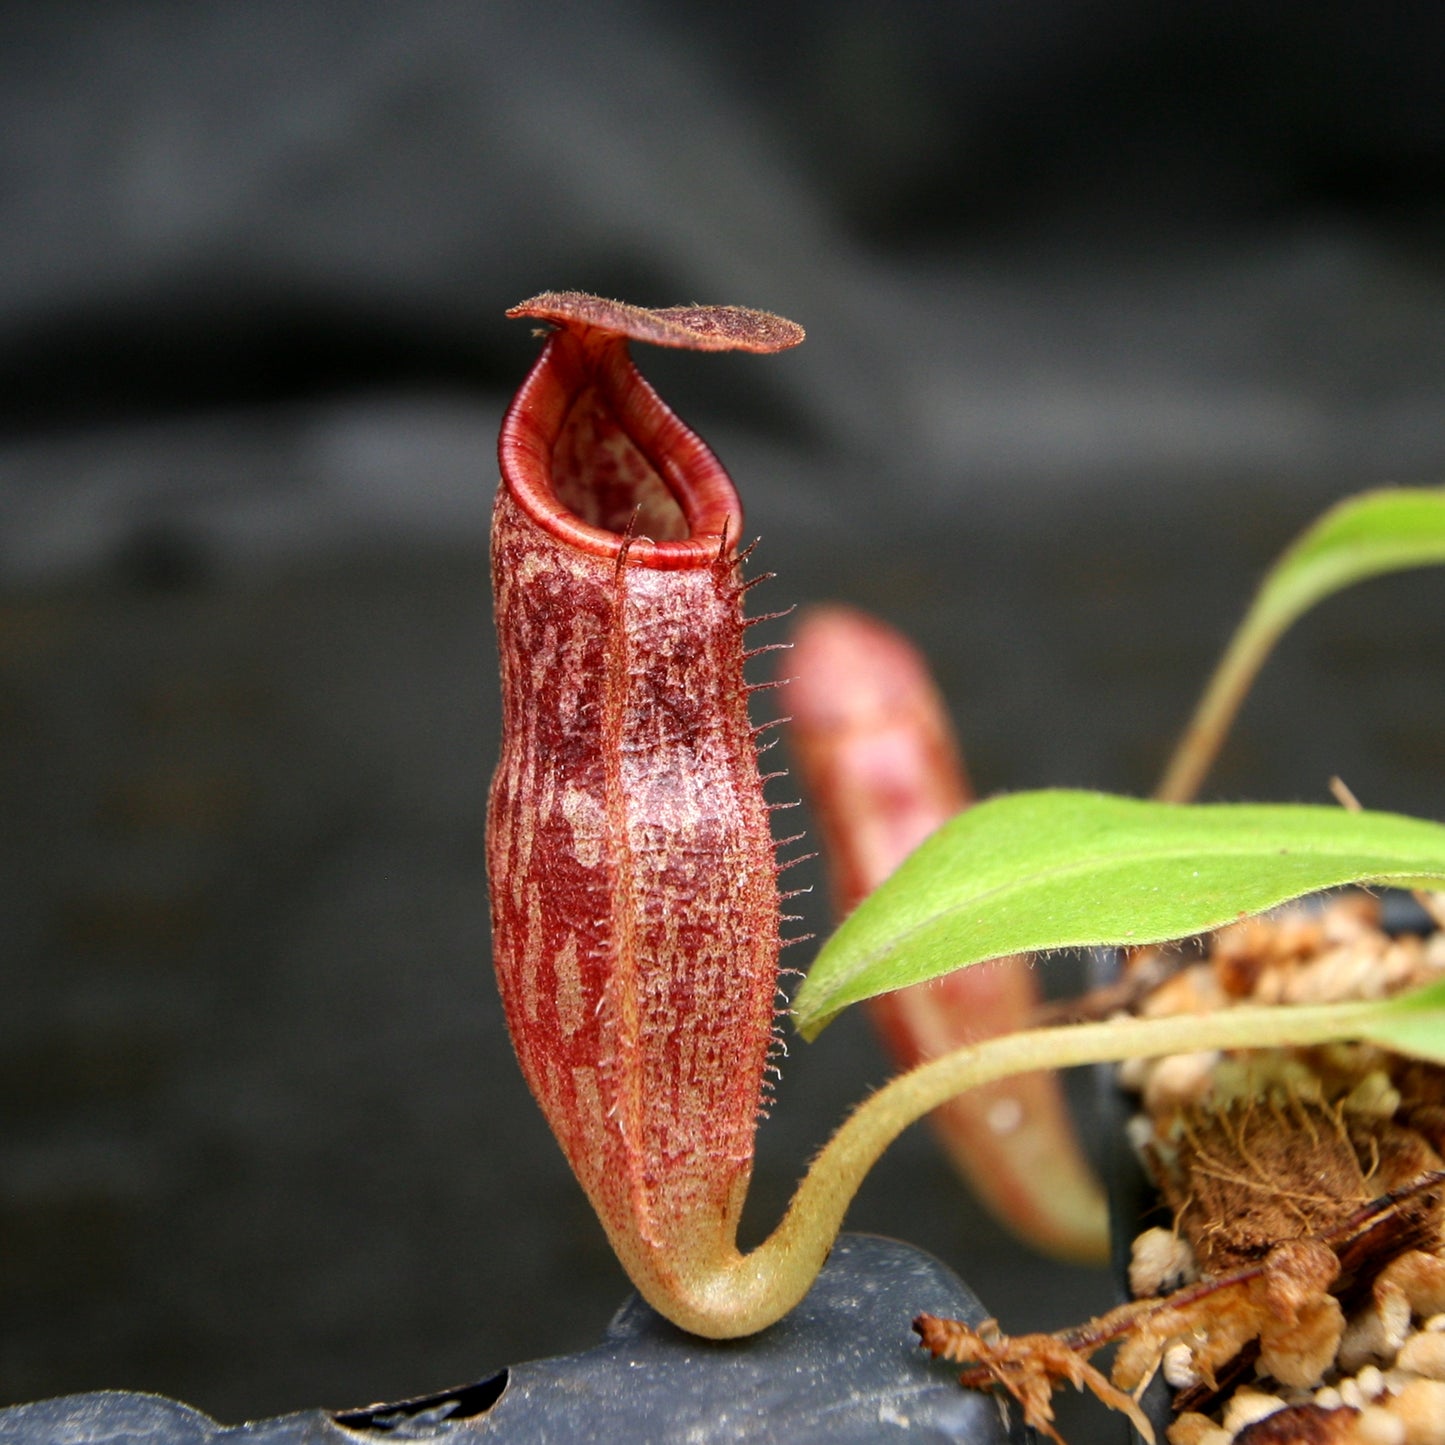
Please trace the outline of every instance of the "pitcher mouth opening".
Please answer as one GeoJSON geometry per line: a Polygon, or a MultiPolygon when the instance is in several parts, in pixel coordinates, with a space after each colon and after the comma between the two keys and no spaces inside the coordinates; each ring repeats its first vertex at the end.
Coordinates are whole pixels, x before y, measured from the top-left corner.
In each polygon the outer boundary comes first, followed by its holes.
{"type": "Polygon", "coordinates": [[[742,509],[731,480],[709,448],[663,402],[633,366],[625,337],[583,325],[566,325],[555,332],[506,413],[498,442],[503,483],[522,511],[547,532],[583,552],[609,560],[625,556],[628,565],[668,570],[712,565],[736,543],[742,531],[742,509]]]}

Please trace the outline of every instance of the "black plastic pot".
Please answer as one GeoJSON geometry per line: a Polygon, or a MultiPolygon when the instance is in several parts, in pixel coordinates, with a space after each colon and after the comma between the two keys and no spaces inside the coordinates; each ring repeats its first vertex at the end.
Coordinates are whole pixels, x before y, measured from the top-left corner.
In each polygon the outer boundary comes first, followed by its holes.
{"type": "Polygon", "coordinates": [[[959,1388],[953,1368],[926,1357],[910,1327],[921,1310],[978,1323],[987,1313],[961,1280],[933,1257],[908,1245],[872,1236],[845,1235],[806,1300],[778,1325],[748,1340],[710,1343],[679,1331],[634,1296],[622,1306],[599,1345],[578,1355],[534,1361],[499,1371],[474,1384],[420,1399],[337,1412],[315,1409],[228,1428],[180,1402],[122,1391],[74,1395],[0,1410],[0,1445],[330,1445],[444,1439],[453,1445],[496,1440],[513,1445],[674,1442],[707,1445],[778,1442],[782,1445],[871,1445],[892,1439],[955,1445],[1025,1445],[1034,1438],[990,1396],[959,1388]]]}

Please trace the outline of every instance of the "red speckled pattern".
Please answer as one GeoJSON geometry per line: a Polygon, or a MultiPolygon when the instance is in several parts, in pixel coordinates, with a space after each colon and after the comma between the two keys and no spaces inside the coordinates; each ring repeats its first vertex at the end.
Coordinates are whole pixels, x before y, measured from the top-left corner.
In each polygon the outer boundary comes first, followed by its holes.
{"type": "Polygon", "coordinates": [[[733,545],[742,516],[722,468],[633,372],[621,339],[579,328],[555,335],[508,416],[501,447],[505,481],[494,512],[493,569],[504,710],[504,746],[492,788],[488,836],[496,969],[514,1044],[525,1075],[624,1261],[638,1248],[667,1258],[693,1241],[730,1244],[749,1173],[777,987],[778,907],[774,853],[743,682],[743,615],[733,545]],[[689,526],[688,517],[717,528],[710,536],[689,526]],[[642,509],[633,521],[629,485],[642,509]]]}
{"type": "Polygon", "coordinates": [[[769,354],[796,346],[806,338],[802,326],[771,313],[734,306],[703,305],[645,308],[581,292],[545,292],[507,311],[510,318],[530,317],[576,327],[586,326],[610,334],[659,345],[706,351],[737,350],[769,354]]]}

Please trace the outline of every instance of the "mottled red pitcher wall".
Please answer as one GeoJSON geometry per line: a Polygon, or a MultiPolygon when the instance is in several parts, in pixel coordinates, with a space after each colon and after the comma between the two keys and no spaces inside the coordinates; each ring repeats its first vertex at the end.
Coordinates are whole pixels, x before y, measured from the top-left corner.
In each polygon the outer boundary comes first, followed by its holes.
{"type": "Polygon", "coordinates": [[[492,788],[487,835],[496,969],[513,1041],[525,1076],[628,1269],[656,1269],[667,1255],[730,1248],[749,1173],[776,1003],[779,910],[774,852],[743,675],[745,623],[736,551],[742,512],[729,478],[707,448],[668,410],[630,364],[625,333],[668,344],[716,347],[729,325],[756,327],[755,313],[709,310],[645,312],[568,294],[543,296],[515,311],[559,324],[507,415],[500,444],[503,481],[493,519],[493,578],[502,670],[503,750],[492,788]]]}

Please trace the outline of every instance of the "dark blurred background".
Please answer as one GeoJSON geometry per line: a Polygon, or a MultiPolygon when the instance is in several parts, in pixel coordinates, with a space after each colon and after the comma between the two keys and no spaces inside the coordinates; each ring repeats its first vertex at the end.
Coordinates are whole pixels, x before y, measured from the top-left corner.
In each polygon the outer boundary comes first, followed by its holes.
{"type": "MultiPolygon", "coordinates": [[[[906,625],[935,656],[981,790],[1055,783],[1146,791],[1262,566],[1327,502],[1367,485],[1445,481],[1445,17],[1433,6],[1029,2],[644,3],[111,3],[0,8],[0,1273],[0,1403],[107,1386],[169,1392],[225,1419],[418,1394],[595,1340],[626,1285],[516,1074],[489,975],[481,829],[496,730],[484,554],[498,416],[537,344],[503,309],[542,288],[580,287],[650,304],[723,300],[776,309],[808,326],[808,345],[779,359],[638,353],[645,371],[730,464],[761,537],[769,604],[842,596],[906,625]]],[[[1376,582],[1329,604],[1286,639],[1209,786],[1217,796],[1321,800],[1335,771],[1370,805],[1445,815],[1445,580],[1425,573],[1376,582]]],[[[1012,1329],[1059,1327],[1111,1300],[1106,1276],[1034,1260],[978,1214],[917,1130],[876,1171],[850,1220],[927,1246],[960,1271],[1012,1329]]],[[[755,1232],[775,1217],[799,1168],[847,1106],[888,1072],[858,1019],[794,1050],[761,1150],[755,1232]]]]}

